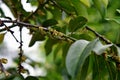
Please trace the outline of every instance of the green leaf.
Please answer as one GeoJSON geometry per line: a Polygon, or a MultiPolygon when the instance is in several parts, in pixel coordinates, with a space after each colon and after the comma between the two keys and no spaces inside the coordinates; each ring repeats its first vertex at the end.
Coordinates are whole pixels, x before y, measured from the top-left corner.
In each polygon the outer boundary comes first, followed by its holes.
{"type": "Polygon", "coordinates": [[[106,18],[106,20],[111,21],[113,21],[119,24],[120,24],[120,17],[115,17],[117,18],[111,18],[113,19],[106,18]]]}
{"type": "Polygon", "coordinates": [[[106,8],[107,8],[109,1],[110,0],[102,0],[106,8]]]}
{"type": "Polygon", "coordinates": [[[37,5],[38,4],[37,0],[27,0],[26,3],[31,3],[33,5],[37,5]]]}
{"type": "Polygon", "coordinates": [[[71,34],[71,37],[75,37],[74,38],[79,40],[80,39],[84,39],[89,41],[93,39],[91,35],[87,34],[88,33],[79,34],[75,33],[77,34],[71,34]]]}
{"type": "Polygon", "coordinates": [[[117,50],[118,56],[120,56],[120,47],[119,47],[115,45],[115,46],[117,50]]]}
{"type": "Polygon", "coordinates": [[[24,77],[22,75],[16,74],[17,75],[13,75],[9,77],[5,77],[7,78],[3,80],[24,80],[24,77]]]}
{"type": "Polygon", "coordinates": [[[117,80],[120,80],[120,71],[118,69],[117,80]]]}
{"type": "Polygon", "coordinates": [[[81,70],[80,77],[80,79],[78,80],[86,80],[87,75],[89,66],[89,59],[90,61],[89,56],[85,61],[81,70]]]}
{"type": "Polygon", "coordinates": [[[25,80],[40,80],[36,77],[32,76],[28,76],[25,80]]]}
{"type": "Polygon", "coordinates": [[[93,50],[97,55],[101,55],[105,50],[113,45],[114,44],[103,45],[100,41],[100,39],[95,46],[93,50]]]}
{"type": "Polygon", "coordinates": [[[4,39],[5,33],[1,33],[0,36],[0,45],[2,43],[4,39]]]}
{"type": "Polygon", "coordinates": [[[75,9],[76,15],[81,16],[88,17],[88,14],[86,6],[79,0],[71,0],[71,2],[73,6],[75,9]]]}
{"type": "Polygon", "coordinates": [[[53,47],[58,41],[57,40],[48,38],[46,42],[44,48],[45,46],[45,50],[47,56],[48,55],[51,53],[53,47]]]}
{"type": "Polygon", "coordinates": [[[79,0],[86,5],[88,7],[90,7],[91,6],[90,1],[91,0],[79,0]]]}
{"type": "Polygon", "coordinates": [[[115,10],[120,14],[120,9],[115,10]]]}
{"type": "Polygon", "coordinates": [[[85,40],[79,40],[77,41],[71,45],[68,51],[66,59],[66,66],[69,74],[74,77],[75,76],[75,72],[78,64],[79,59],[84,49],[87,45],[89,42],[85,40]]]}
{"type": "Polygon", "coordinates": [[[31,1],[32,0],[27,0],[26,3],[30,3],[31,1]]]}
{"type": "Polygon", "coordinates": [[[3,11],[0,7],[0,17],[4,17],[5,16],[3,11]]]}
{"type": "Polygon", "coordinates": [[[72,5],[70,0],[55,0],[57,4],[58,5],[62,8],[61,9],[68,13],[73,13],[75,11],[73,6],[72,5]]]}
{"type": "Polygon", "coordinates": [[[92,80],[107,80],[106,75],[107,77],[108,73],[106,66],[104,57],[100,55],[97,55],[93,54],[93,67],[92,71],[93,69],[92,80]]]}
{"type": "Polygon", "coordinates": [[[37,31],[33,33],[31,40],[29,44],[29,47],[32,47],[35,43],[37,41],[41,41],[45,40],[45,36],[41,34],[41,33],[38,29],[37,31]]]}
{"type": "Polygon", "coordinates": [[[54,7],[55,8],[50,7],[48,8],[47,8],[52,14],[53,15],[53,19],[54,19],[58,20],[62,18],[62,14],[60,10],[58,9],[60,8],[54,7]]]}
{"type": "Polygon", "coordinates": [[[19,76],[18,76],[13,79],[14,80],[24,80],[24,78],[19,76]]]}
{"type": "Polygon", "coordinates": [[[58,22],[54,19],[50,19],[45,21],[44,21],[42,25],[44,27],[48,27],[54,25],[56,25],[58,22]]]}
{"type": "Polygon", "coordinates": [[[105,17],[106,11],[106,6],[102,0],[93,0],[94,4],[94,5],[99,11],[103,19],[105,17]]]}
{"type": "Polygon", "coordinates": [[[79,40],[72,44],[70,48],[69,49],[66,59],[66,66],[69,74],[74,78],[77,73],[78,73],[78,72],[80,68],[80,72],[84,62],[89,55],[90,51],[91,52],[98,40],[99,39],[95,39],[95,40],[89,43],[88,41],[84,40],[79,40]]]}
{"type": "Polygon", "coordinates": [[[0,74],[0,80],[4,80],[6,77],[5,73],[3,72],[1,73],[0,74]]]}
{"type": "Polygon", "coordinates": [[[87,20],[87,19],[81,16],[79,16],[75,18],[70,20],[69,25],[69,31],[73,32],[81,28],[86,24],[87,20]]]}
{"type": "Polygon", "coordinates": [[[106,61],[106,65],[109,73],[109,80],[118,80],[116,79],[117,77],[116,78],[117,74],[116,68],[114,64],[114,63],[106,61]]]}

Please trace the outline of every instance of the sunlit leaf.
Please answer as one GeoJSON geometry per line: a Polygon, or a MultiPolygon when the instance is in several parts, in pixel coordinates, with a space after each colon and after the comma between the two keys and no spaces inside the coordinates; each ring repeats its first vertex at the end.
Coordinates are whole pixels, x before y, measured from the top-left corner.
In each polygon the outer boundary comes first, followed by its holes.
{"type": "Polygon", "coordinates": [[[111,21],[113,21],[119,24],[120,24],[120,17],[115,17],[117,18],[111,18],[113,19],[106,18],[106,20],[111,21]]]}
{"type": "Polygon", "coordinates": [[[2,43],[4,39],[5,33],[1,33],[0,36],[0,45],[2,43]]]}
{"type": "Polygon", "coordinates": [[[82,2],[88,7],[90,7],[91,6],[90,1],[91,0],[79,0],[82,2]]]}
{"type": "Polygon", "coordinates": [[[69,31],[73,32],[81,28],[86,24],[87,20],[87,19],[81,16],[77,17],[73,19],[70,20],[69,25],[69,31]]]}
{"type": "Polygon", "coordinates": [[[120,47],[119,47],[115,45],[115,48],[116,46],[118,56],[120,56],[120,47]]]}
{"type": "Polygon", "coordinates": [[[106,8],[108,6],[109,0],[102,0],[106,8]]]}
{"type": "Polygon", "coordinates": [[[115,10],[120,14],[120,9],[115,10]]]}
{"type": "Polygon", "coordinates": [[[89,43],[88,41],[84,40],[79,40],[72,44],[70,48],[69,49],[68,54],[67,52],[66,62],[66,66],[69,74],[73,77],[75,77],[75,76],[79,70],[80,68],[80,72],[84,62],[89,55],[92,50],[97,42],[98,42],[98,39],[95,39],[95,40],[89,43]]]}
{"type": "Polygon", "coordinates": [[[113,45],[114,44],[103,45],[100,41],[98,42],[97,43],[94,48],[93,50],[97,55],[101,55],[105,50],[113,45]]]}

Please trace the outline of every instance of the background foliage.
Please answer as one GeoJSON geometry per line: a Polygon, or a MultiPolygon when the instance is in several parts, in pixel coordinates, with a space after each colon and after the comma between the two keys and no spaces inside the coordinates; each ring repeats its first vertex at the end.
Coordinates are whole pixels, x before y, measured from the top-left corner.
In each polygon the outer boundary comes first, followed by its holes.
{"type": "MultiPolygon", "coordinates": [[[[2,0],[3,3],[8,6],[10,10],[16,19],[18,19],[19,14],[20,16],[20,21],[22,22],[29,23],[33,25],[38,25],[43,26],[43,27],[48,29],[48,31],[40,30],[33,27],[32,28],[28,28],[32,37],[28,47],[32,47],[37,41],[42,41],[44,47],[40,47],[40,50],[43,50],[43,54],[46,53],[46,63],[45,63],[41,65],[41,63],[31,62],[30,65],[34,67],[35,67],[36,64],[43,67],[47,70],[47,74],[44,76],[36,76],[38,77],[29,76],[25,79],[22,75],[16,74],[15,68],[7,70],[11,75],[12,76],[8,76],[6,80],[12,80],[10,79],[17,80],[120,80],[119,78],[120,72],[120,34],[120,1],[118,0],[27,0],[26,2],[32,4],[30,5],[35,6],[38,8],[33,12],[29,12],[25,11],[22,4],[21,5],[21,0],[2,0]],[[65,34],[65,36],[62,35],[65,34]]],[[[0,12],[1,18],[7,18],[8,15],[5,15],[4,10],[5,9],[0,8],[0,12]]],[[[5,35],[5,34],[0,33],[0,42],[1,44],[5,35]]],[[[6,73],[1,73],[1,78],[6,78],[6,73]]],[[[11,28],[16,26],[7,26],[11,28]]],[[[17,61],[15,60],[18,64],[18,59],[17,61]]],[[[5,61],[3,60],[1,59],[1,61],[5,61]]],[[[1,32],[3,31],[2,29],[1,32]]]]}

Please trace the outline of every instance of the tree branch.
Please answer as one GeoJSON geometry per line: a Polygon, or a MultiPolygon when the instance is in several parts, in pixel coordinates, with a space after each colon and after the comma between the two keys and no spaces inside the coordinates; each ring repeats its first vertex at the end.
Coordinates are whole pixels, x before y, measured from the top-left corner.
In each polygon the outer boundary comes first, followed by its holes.
{"type": "MultiPolygon", "coordinates": [[[[21,26],[19,27],[23,26],[29,28],[38,28],[40,31],[40,29],[47,33],[48,32],[53,36],[58,39],[60,39],[66,41],[73,42],[77,40],[77,39],[74,38],[66,35],[62,33],[55,30],[46,28],[38,25],[33,25],[28,23],[20,22],[16,20],[0,20],[2,23],[12,23],[17,26],[21,26]]],[[[5,30],[3,29],[1,30],[0,31],[0,32],[5,30]]],[[[9,26],[9,28],[10,28],[10,27],[9,26]]]]}
{"type": "Polygon", "coordinates": [[[90,27],[86,26],[86,29],[92,32],[98,37],[102,40],[106,42],[105,43],[109,44],[113,43],[107,39],[103,36],[98,33],[92,29],[90,27]]]}

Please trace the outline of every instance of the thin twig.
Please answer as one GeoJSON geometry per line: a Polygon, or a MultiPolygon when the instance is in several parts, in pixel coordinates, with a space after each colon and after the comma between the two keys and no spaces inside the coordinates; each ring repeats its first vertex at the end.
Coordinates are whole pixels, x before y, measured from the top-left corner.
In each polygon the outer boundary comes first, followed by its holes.
{"type": "Polygon", "coordinates": [[[22,71],[21,70],[23,69],[22,62],[23,62],[22,59],[23,55],[23,51],[22,46],[23,46],[22,35],[22,28],[21,26],[19,30],[20,32],[20,43],[19,50],[20,48],[19,58],[19,62],[18,71],[19,75],[22,71]]]}
{"type": "Polygon", "coordinates": [[[14,38],[16,41],[17,42],[19,42],[15,36],[13,31],[11,30],[4,24],[6,30],[11,33],[11,34],[14,38]]]}

